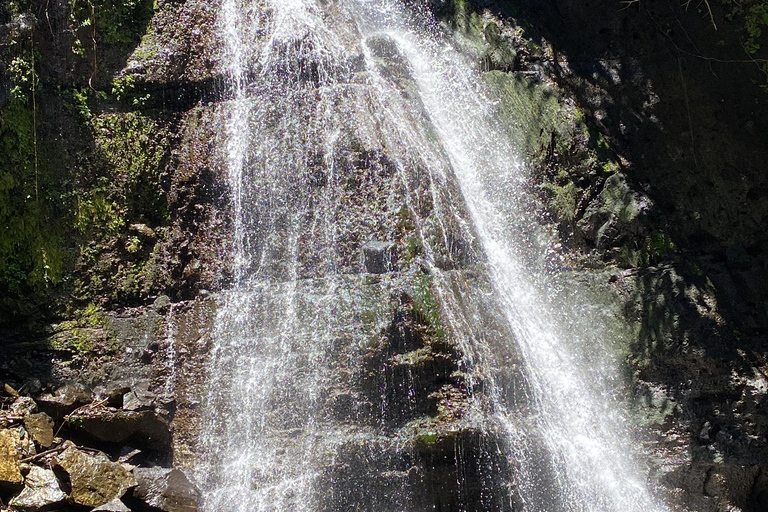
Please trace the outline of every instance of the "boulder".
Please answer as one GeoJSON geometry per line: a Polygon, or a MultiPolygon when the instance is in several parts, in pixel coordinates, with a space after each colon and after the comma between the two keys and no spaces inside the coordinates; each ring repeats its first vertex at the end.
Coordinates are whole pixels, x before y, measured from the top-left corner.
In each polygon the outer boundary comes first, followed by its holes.
{"type": "Polygon", "coordinates": [[[131,512],[130,508],[128,508],[120,499],[116,499],[108,503],[93,509],[93,512],[131,512]]]}
{"type": "Polygon", "coordinates": [[[10,408],[10,411],[14,414],[18,415],[23,416],[37,412],[37,405],[33,399],[28,397],[18,397],[13,403],[10,408]]]}
{"type": "Polygon", "coordinates": [[[112,443],[124,443],[130,440],[132,445],[160,452],[168,451],[170,447],[170,427],[167,421],[152,411],[126,411],[107,408],[86,410],[81,414],[74,414],[69,417],[70,424],[79,428],[100,441],[112,443]]]}
{"type": "Polygon", "coordinates": [[[136,481],[132,473],[121,464],[114,463],[103,453],[90,454],[80,450],[73,446],[69,446],[66,450],[55,458],[54,465],[68,475],[71,487],[70,498],[74,503],[92,507],[99,507],[123,496],[127,490],[136,485],[136,481]]]}
{"type": "Polygon", "coordinates": [[[122,409],[129,411],[136,411],[149,409],[153,406],[151,400],[148,400],[131,391],[123,396],[122,409]]]}
{"type": "Polygon", "coordinates": [[[193,512],[197,510],[200,497],[199,492],[180,469],[157,468],[138,468],[134,469],[137,485],[133,492],[134,497],[141,499],[147,505],[168,512],[193,512]]]}
{"type": "Polygon", "coordinates": [[[0,431],[0,484],[4,484],[19,485],[23,483],[20,465],[22,451],[20,429],[4,429],[0,431]]]}
{"type": "Polygon", "coordinates": [[[66,415],[78,408],[91,402],[92,400],[91,393],[83,386],[78,384],[68,383],[58,388],[54,393],[42,395],[38,399],[39,407],[56,419],[66,415]]]}
{"type": "Polygon", "coordinates": [[[29,414],[24,417],[23,423],[32,440],[41,448],[46,448],[50,447],[54,439],[54,430],[53,432],[54,421],[46,413],[38,413],[36,414],[29,414]]]}
{"type": "Polygon", "coordinates": [[[7,396],[15,397],[19,397],[19,395],[18,391],[8,384],[6,383],[5,382],[3,387],[4,391],[7,396]]]}
{"type": "Polygon", "coordinates": [[[10,501],[10,505],[23,509],[38,510],[49,505],[61,502],[66,499],[66,495],[59,486],[59,482],[52,470],[46,469],[32,465],[25,479],[25,486],[21,493],[10,501]]]}

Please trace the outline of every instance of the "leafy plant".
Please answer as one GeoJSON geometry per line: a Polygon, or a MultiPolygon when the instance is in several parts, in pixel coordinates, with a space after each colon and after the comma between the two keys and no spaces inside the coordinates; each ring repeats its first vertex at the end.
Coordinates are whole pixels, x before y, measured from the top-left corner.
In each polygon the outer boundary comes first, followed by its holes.
{"type": "Polygon", "coordinates": [[[70,25],[75,33],[75,42],[72,50],[79,55],[85,55],[85,46],[82,35],[83,29],[90,29],[90,35],[93,41],[99,41],[109,44],[130,44],[138,37],[141,26],[151,15],[154,9],[154,3],[149,0],[70,0],[70,25]]]}

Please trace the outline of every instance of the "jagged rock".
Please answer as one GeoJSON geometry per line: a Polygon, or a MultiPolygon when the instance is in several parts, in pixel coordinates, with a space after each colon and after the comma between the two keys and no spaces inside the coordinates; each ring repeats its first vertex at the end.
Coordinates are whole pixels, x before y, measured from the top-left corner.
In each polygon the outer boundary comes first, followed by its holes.
{"type": "Polygon", "coordinates": [[[58,388],[54,393],[42,395],[38,400],[39,405],[48,413],[55,418],[60,418],[78,408],[91,402],[92,398],[90,393],[86,390],[84,386],[77,384],[67,383],[58,388]]]}
{"type": "Polygon", "coordinates": [[[641,236],[645,234],[645,229],[642,224],[653,204],[650,198],[630,188],[623,174],[617,173],[607,179],[601,192],[596,200],[588,206],[583,217],[577,224],[587,239],[593,241],[598,249],[607,249],[624,241],[634,236],[641,236]]]}
{"type": "Polygon", "coordinates": [[[38,413],[36,414],[29,414],[24,417],[24,426],[33,441],[42,448],[48,448],[53,443],[54,437],[54,430],[53,432],[54,421],[46,413],[38,413]]]}
{"type": "Polygon", "coordinates": [[[66,472],[69,478],[71,487],[70,497],[75,503],[87,506],[96,507],[103,505],[123,496],[127,490],[136,485],[136,480],[131,472],[120,464],[114,463],[103,453],[89,454],[82,451],[73,446],[69,446],[64,452],[56,457],[54,461],[55,466],[66,472]]]}
{"type": "Polygon", "coordinates": [[[373,274],[381,274],[391,271],[396,260],[394,253],[395,245],[391,242],[387,242],[371,241],[362,246],[363,264],[367,272],[373,274]]]}
{"type": "Polygon", "coordinates": [[[126,463],[134,465],[138,465],[136,461],[144,455],[141,450],[135,449],[129,446],[125,446],[122,450],[118,461],[122,463],[126,463]]]}
{"type": "Polygon", "coordinates": [[[109,388],[103,387],[94,389],[94,400],[104,403],[110,407],[120,408],[122,406],[125,395],[130,392],[130,387],[124,386],[118,386],[109,388]]]}
{"type": "Polygon", "coordinates": [[[18,397],[19,393],[11,386],[5,382],[4,387],[4,392],[9,396],[14,397],[18,397]]]}
{"type": "Polygon", "coordinates": [[[166,512],[192,512],[197,510],[200,497],[199,492],[183,472],[177,469],[157,468],[138,468],[134,469],[137,485],[133,492],[134,496],[140,499],[149,506],[157,508],[166,512]]]}
{"type": "Polygon", "coordinates": [[[138,411],[144,409],[150,408],[152,405],[151,401],[143,399],[144,398],[138,396],[135,392],[131,391],[123,396],[122,409],[129,411],[138,411]]]}
{"type": "Polygon", "coordinates": [[[35,396],[39,394],[42,390],[42,383],[39,379],[35,378],[31,378],[25,382],[23,387],[26,391],[28,393],[35,396]]]}
{"type": "Polygon", "coordinates": [[[154,230],[146,225],[147,224],[138,223],[136,224],[131,224],[129,227],[130,230],[146,237],[152,239],[156,238],[156,234],[154,230]]]}
{"type": "Polygon", "coordinates": [[[52,470],[46,469],[36,466],[31,466],[28,474],[25,479],[25,486],[21,493],[10,501],[10,505],[24,509],[39,510],[44,507],[50,505],[63,501],[66,497],[66,493],[60,488],[58,480],[52,470]]]}
{"type": "Polygon", "coordinates": [[[22,450],[20,433],[18,429],[4,429],[0,431],[0,484],[10,484],[17,485],[23,482],[20,465],[22,450]]]}
{"type": "Polygon", "coordinates": [[[92,510],[95,512],[131,512],[130,508],[128,508],[119,498],[92,510]]]}
{"type": "Polygon", "coordinates": [[[69,417],[71,423],[102,442],[123,443],[130,439],[136,445],[158,451],[166,451],[170,445],[170,434],[168,422],[152,411],[127,411],[102,408],[103,409],[89,410],[85,411],[81,414],[74,414],[69,417]]]}
{"type": "Polygon", "coordinates": [[[12,413],[22,416],[25,416],[37,412],[37,405],[33,399],[28,397],[18,397],[11,406],[10,409],[12,413]]]}

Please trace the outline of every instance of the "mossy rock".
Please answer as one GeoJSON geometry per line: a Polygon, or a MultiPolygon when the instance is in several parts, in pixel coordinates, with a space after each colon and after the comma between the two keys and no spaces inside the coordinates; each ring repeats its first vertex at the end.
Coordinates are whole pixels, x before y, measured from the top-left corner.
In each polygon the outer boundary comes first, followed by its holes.
{"type": "Polygon", "coordinates": [[[568,108],[563,104],[557,91],[532,77],[518,73],[510,73],[494,70],[483,75],[487,84],[500,100],[499,115],[508,132],[521,150],[530,157],[538,155],[543,148],[547,148],[554,142],[560,153],[567,153],[567,148],[561,145],[570,145],[576,135],[586,131],[583,123],[578,117],[575,111],[568,108]]]}

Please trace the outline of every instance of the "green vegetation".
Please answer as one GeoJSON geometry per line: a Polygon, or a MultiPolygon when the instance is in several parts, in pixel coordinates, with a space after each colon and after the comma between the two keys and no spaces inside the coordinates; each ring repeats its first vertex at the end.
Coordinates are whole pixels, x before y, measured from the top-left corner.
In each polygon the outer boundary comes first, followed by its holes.
{"type": "Polygon", "coordinates": [[[112,93],[118,101],[129,103],[133,106],[139,108],[146,106],[151,96],[150,94],[141,95],[135,91],[135,85],[133,75],[126,75],[116,78],[112,83],[112,93]]]}
{"type": "MultiPolygon", "coordinates": [[[[728,9],[726,16],[727,20],[731,21],[743,19],[745,33],[747,37],[744,43],[744,49],[748,54],[753,55],[757,53],[761,48],[760,43],[763,29],[768,27],[768,0],[720,0],[728,9]]],[[[768,68],[764,66],[764,70],[768,71],[768,68]]]]}
{"type": "Polygon", "coordinates": [[[426,433],[421,433],[416,436],[416,441],[424,445],[434,445],[438,440],[438,435],[433,432],[428,432],[426,433]]]}
{"type": "Polygon", "coordinates": [[[115,335],[110,325],[108,317],[100,307],[93,303],[89,303],[83,308],[75,311],[73,320],[66,321],[58,325],[58,332],[48,339],[48,344],[53,350],[68,351],[77,356],[81,356],[98,351],[103,353],[114,352],[119,348],[115,335]]]}
{"type": "Polygon", "coordinates": [[[112,45],[132,43],[142,35],[143,26],[151,16],[155,6],[151,0],[70,0],[70,25],[76,35],[72,50],[83,57],[86,53],[86,45],[101,42],[112,45]]]}
{"type": "Polygon", "coordinates": [[[421,274],[415,279],[413,296],[414,302],[414,312],[418,315],[419,319],[427,325],[430,331],[429,334],[433,335],[439,340],[444,340],[446,336],[445,329],[442,324],[441,319],[440,307],[436,298],[432,292],[432,277],[426,274],[421,274]]]}
{"type": "MultiPolygon", "coordinates": [[[[168,149],[168,141],[158,136],[163,132],[154,120],[138,113],[133,112],[124,114],[105,114],[97,117],[92,121],[96,142],[96,148],[99,155],[111,169],[109,173],[109,197],[118,207],[119,219],[112,219],[125,225],[125,219],[143,218],[157,224],[167,221],[166,205],[162,187],[162,164],[168,149]]],[[[97,195],[101,187],[99,183],[91,190],[91,195],[97,195]]]]}
{"type": "MultiPolygon", "coordinates": [[[[68,4],[75,43],[73,50],[93,66],[67,88],[39,75],[45,55],[38,53],[40,39],[31,31],[15,38],[10,46],[2,48],[4,61],[8,64],[2,77],[10,83],[7,99],[0,107],[0,150],[5,157],[0,161],[0,308],[12,315],[41,295],[51,296],[50,288],[62,283],[76,265],[82,265],[88,276],[76,278],[77,297],[86,302],[94,299],[96,294],[125,287],[109,285],[115,273],[135,295],[140,287],[136,275],[148,271],[146,263],[154,244],[125,233],[131,221],[156,226],[166,224],[168,216],[163,185],[163,171],[169,145],[157,120],[138,112],[101,114],[105,101],[118,102],[133,108],[145,108],[149,96],[138,91],[130,74],[114,79],[109,90],[95,90],[92,80],[99,64],[92,51],[103,52],[103,46],[118,48],[135,44],[141,37],[155,6],[151,0],[71,0],[68,4]],[[132,260],[116,269],[96,263],[109,251],[112,261],[122,258],[132,260]],[[51,139],[52,133],[60,134],[64,126],[64,140],[51,139]]],[[[3,1],[2,10],[15,16],[30,12],[28,2],[3,1]]]]}
{"type": "Polygon", "coordinates": [[[40,82],[36,69],[40,57],[32,47],[31,40],[19,40],[13,43],[9,51],[12,56],[7,72],[11,87],[8,101],[0,111],[0,152],[5,156],[0,163],[0,307],[11,308],[17,300],[27,295],[31,286],[47,286],[58,282],[62,275],[62,254],[55,224],[54,202],[56,198],[51,189],[51,181],[38,139],[39,109],[36,100],[40,90],[40,82]]]}
{"type": "Polygon", "coordinates": [[[541,186],[550,198],[556,214],[559,221],[567,223],[571,222],[575,219],[576,213],[577,202],[581,193],[576,184],[571,181],[567,181],[562,187],[554,183],[545,183],[541,186]]]}

